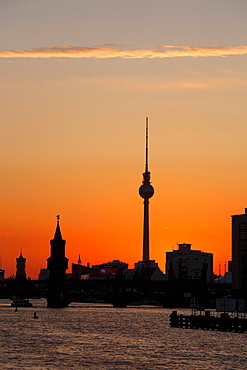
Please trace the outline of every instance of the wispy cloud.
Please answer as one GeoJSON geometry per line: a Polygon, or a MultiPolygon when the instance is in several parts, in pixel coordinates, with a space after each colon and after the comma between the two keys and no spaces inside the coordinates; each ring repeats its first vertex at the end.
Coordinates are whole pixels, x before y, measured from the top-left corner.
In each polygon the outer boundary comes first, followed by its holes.
{"type": "Polygon", "coordinates": [[[195,79],[190,78],[184,79],[177,78],[172,80],[167,80],[160,78],[146,77],[145,79],[136,77],[128,78],[109,76],[106,77],[88,78],[89,79],[81,78],[77,78],[73,80],[76,83],[85,85],[86,82],[89,87],[96,86],[103,88],[111,89],[113,91],[119,91],[119,89],[129,91],[149,92],[152,91],[170,91],[168,92],[179,90],[197,90],[226,89],[230,88],[230,89],[247,86],[247,80],[240,76],[232,77],[231,76],[219,78],[209,78],[207,76],[195,79]]]}
{"type": "Polygon", "coordinates": [[[13,232],[0,232],[0,236],[12,236],[13,234],[13,232]]]}
{"type": "Polygon", "coordinates": [[[135,59],[150,58],[163,58],[186,57],[223,57],[235,55],[247,55],[247,45],[210,47],[201,47],[179,46],[168,45],[162,46],[156,49],[125,49],[112,45],[105,45],[101,47],[89,47],[67,46],[56,46],[32,48],[27,50],[0,50],[0,58],[95,58],[99,59],[112,58],[135,59]]]}

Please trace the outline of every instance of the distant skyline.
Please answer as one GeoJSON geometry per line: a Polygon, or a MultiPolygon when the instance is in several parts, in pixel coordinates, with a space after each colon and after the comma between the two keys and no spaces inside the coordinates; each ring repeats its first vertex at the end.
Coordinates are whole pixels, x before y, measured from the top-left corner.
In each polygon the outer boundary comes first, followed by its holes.
{"type": "Polygon", "coordinates": [[[143,203],[138,194],[144,169],[145,153],[145,117],[149,116],[149,165],[155,194],[150,203],[150,258],[155,259],[164,272],[165,253],[176,247],[176,243],[191,243],[193,248],[214,254],[214,271],[218,273],[218,265],[231,259],[231,215],[244,213],[247,202],[247,176],[246,172],[247,150],[246,100],[247,86],[247,2],[243,0],[189,0],[185,2],[177,0],[127,0],[123,2],[112,0],[94,0],[6,1],[0,0],[0,4],[1,126],[0,144],[1,164],[1,187],[0,244],[1,266],[8,276],[16,272],[16,260],[21,249],[26,260],[27,275],[36,278],[40,269],[46,267],[46,260],[49,256],[49,241],[53,238],[57,214],[61,214],[61,231],[66,243],[66,255],[69,259],[69,268],[81,254],[82,263],[96,264],[116,259],[129,263],[130,267],[142,258],[143,203]]]}

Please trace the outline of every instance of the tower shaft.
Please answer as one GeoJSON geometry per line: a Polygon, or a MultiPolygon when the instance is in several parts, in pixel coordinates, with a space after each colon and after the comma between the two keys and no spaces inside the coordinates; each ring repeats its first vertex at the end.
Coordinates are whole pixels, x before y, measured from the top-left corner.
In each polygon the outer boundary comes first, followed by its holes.
{"type": "Polygon", "coordinates": [[[144,214],[143,233],[143,254],[142,261],[149,261],[150,257],[149,256],[149,201],[150,200],[146,199],[144,201],[144,214]]]}

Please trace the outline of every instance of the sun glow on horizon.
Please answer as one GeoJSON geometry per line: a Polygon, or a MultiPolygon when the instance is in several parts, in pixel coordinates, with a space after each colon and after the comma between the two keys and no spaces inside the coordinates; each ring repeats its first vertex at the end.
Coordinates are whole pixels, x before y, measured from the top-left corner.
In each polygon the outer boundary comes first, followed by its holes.
{"type": "Polygon", "coordinates": [[[231,260],[231,215],[241,213],[247,204],[246,143],[247,132],[246,119],[247,70],[246,66],[247,2],[228,2],[221,0],[214,2],[191,0],[189,2],[158,0],[156,6],[150,6],[149,0],[127,2],[108,0],[103,6],[101,1],[80,1],[64,2],[53,0],[47,2],[26,0],[25,2],[6,2],[1,11],[1,37],[0,48],[1,80],[0,100],[2,108],[0,112],[1,126],[0,144],[1,156],[1,187],[0,242],[1,264],[7,276],[15,274],[17,258],[21,249],[26,260],[27,275],[36,279],[40,269],[46,267],[56,223],[56,215],[61,213],[61,231],[66,243],[66,255],[69,259],[69,267],[78,260],[79,253],[83,263],[97,264],[117,259],[128,263],[130,268],[142,258],[143,216],[143,202],[138,193],[144,167],[145,117],[149,116],[149,167],[155,194],[150,201],[150,258],[157,261],[161,270],[165,271],[165,253],[177,247],[177,242],[192,244],[192,249],[214,253],[214,272],[218,273],[219,265],[231,260]]]}

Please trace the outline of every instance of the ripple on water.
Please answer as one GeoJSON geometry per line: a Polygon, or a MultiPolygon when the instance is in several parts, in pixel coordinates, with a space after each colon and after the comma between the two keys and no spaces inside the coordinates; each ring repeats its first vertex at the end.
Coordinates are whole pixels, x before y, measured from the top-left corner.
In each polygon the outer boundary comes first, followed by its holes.
{"type": "Polygon", "coordinates": [[[1,345],[2,368],[6,369],[59,370],[77,369],[104,370],[129,370],[175,369],[202,370],[220,369],[229,370],[247,369],[247,357],[246,334],[172,328],[168,324],[169,310],[157,307],[131,307],[120,309],[105,305],[74,304],[66,309],[47,309],[45,300],[33,300],[33,310],[29,308],[20,309],[16,313],[9,305],[9,301],[2,301],[0,305],[1,345]],[[38,316],[38,320],[32,320],[34,308],[38,316]]]}

